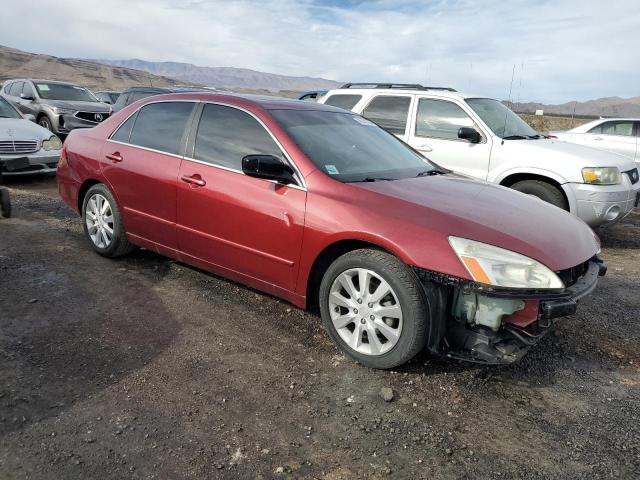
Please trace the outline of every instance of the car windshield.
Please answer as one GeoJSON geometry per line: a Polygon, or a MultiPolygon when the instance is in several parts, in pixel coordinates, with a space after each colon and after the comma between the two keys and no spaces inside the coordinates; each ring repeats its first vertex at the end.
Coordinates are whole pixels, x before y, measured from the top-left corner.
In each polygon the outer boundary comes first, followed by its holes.
{"type": "Polygon", "coordinates": [[[493,132],[496,135],[505,139],[521,139],[540,138],[536,131],[532,129],[529,125],[516,114],[502,103],[494,99],[482,98],[469,98],[465,101],[493,132]]]}
{"type": "Polygon", "coordinates": [[[18,112],[7,100],[0,96],[0,118],[14,118],[18,119],[22,118],[18,112]]]}
{"type": "Polygon", "coordinates": [[[272,110],[271,113],[293,140],[318,168],[331,177],[342,182],[355,182],[385,180],[394,180],[419,176],[438,172],[437,167],[394,136],[363,117],[351,114],[317,110],[272,110]]]}
{"type": "Polygon", "coordinates": [[[52,83],[35,82],[35,83],[39,96],[44,99],[51,100],[75,101],[98,102],[97,98],[86,89],[80,86],[52,83]]]}

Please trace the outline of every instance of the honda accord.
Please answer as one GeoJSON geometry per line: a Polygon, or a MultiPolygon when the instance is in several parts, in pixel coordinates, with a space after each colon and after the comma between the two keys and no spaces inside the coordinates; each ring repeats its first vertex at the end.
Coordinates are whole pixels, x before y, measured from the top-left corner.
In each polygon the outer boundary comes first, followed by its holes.
{"type": "Polygon", "coordinates": [[[425,159],[410,147],[360,115],[325,105],[276,98],[205,93],[186,93],[150,97],[130,105],[92,129],[72,131],[64,144],[58,169],[59,195],[80,214],[89,245],[100,255],[114,257],[125,254],[137,245],[285,299],[301,308],[318,309],[329,336],[352,358],[371,368],[392,368],[408,361],[424,348],[434,354],[490,364],[514,362],[551,329],[556,319],[576,312],[577,301],[591,292],[606,269],[599,257],[599,239],[581,219],[528,195],[452,173],[425,159]]]}

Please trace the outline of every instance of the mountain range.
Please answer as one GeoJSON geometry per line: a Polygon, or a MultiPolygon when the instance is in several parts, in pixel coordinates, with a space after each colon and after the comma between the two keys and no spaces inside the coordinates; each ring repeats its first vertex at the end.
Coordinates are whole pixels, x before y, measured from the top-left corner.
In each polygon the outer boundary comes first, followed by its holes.
{"type": "Polygon", "coordinates": [[[149,72],[155,75],[164,76],[182,80],[188,83],[200,84],[213,87],[226,88],[264,89],[271,91],[287,90],[292,91],[300,91],[314,89],[329,89],[339,87],[341,83],[321,78],[289,76],[263,72],[244,68],[199,66],[188,63],[174,62],[154,62],[136,59],[122,60],[100,60],[92,59],[91,62],[104,64],[149,72]]]}
{"type": "Polygon", "coordinates": [[[513,110],[519,113],[533,113],[537,110],[543,110],[544,114],[569,116],[574,115],[580,117],[631,117],[640,118],[640,96],[626,99],[619,97],[607,97],[581,102],[573,101],[555,105],[548,105],[534,102],[509,104],[513,110]]]}

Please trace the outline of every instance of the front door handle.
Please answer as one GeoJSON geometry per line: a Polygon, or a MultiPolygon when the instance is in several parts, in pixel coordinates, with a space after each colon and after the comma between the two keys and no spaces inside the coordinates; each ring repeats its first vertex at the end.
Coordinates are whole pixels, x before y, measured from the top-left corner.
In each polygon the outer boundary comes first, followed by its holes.
{"type": "Polygon", "coordinates": [[[594,139],[592,140],[601,141],[602,139],[602,137],[596,136],[592,138],[594,139]]]}
{"type": "Polygon", "coordinates": [[[198,174],[194,174],[190,176],[188,175],[182,175],[181,178],[182,181],[201,187],[206,185],[206,181],[198,174]]]}
{"type": "Polygon", "coordinates": [[[414,148],[421,151],[431,152],[433,149],[429,146],[426,144],[417,144],[419,145],[415,145],[414,148]]]}
{"type": "Polygon", "coordinates": [[[111,160],[114,162],[122,162],[123,160],[123,158],[119,152],[113,152],[115,153],[107,154],[105,155],[107,159],[111,160]]]}

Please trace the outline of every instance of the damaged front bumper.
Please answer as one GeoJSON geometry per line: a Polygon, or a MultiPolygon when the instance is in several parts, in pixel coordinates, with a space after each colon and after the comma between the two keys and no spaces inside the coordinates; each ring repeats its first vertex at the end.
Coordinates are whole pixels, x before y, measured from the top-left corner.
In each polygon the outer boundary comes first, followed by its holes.
{"type": "Polygon", "coordinates": [[[440,323],[432,331],[436,333],[430,337],[428,347],[431,352],[468,361],[490,364],[508,364],[519,360],[534,345],[552,329],[555,319],[576,313],[578,301],[592,292],[597,285],[598,277],[606,274],[606,266],[597,256],[580,266],[558,273],[565,277],[566,288],[557,290],[529,290],[494,287],[421,269],[415,269],[425,288],[435,285],[438,290],[439,308],[432,310],[432,321],[440,323]],[[435,310],[441,313],[434,316],[435,310]]]}

